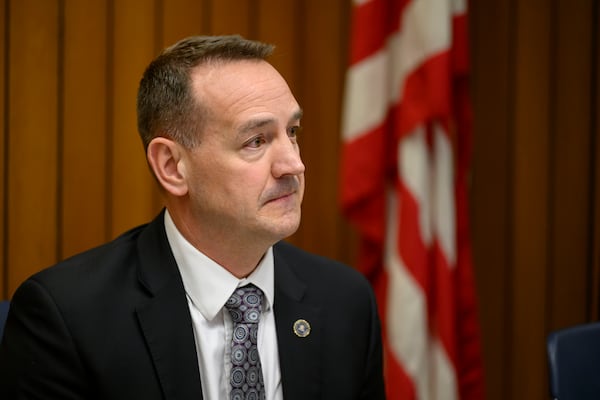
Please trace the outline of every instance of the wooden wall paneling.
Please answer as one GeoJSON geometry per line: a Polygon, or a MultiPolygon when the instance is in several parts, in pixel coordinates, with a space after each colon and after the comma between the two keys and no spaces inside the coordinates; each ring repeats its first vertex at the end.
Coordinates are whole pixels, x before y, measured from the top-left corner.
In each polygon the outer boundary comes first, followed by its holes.
{"type": "Polygon", "coordinates": [[[250,25],[251,21],[254,21],[253,14],[256,5],[249,0],[212,0],[210,6],[210,20],[209,24],[210,28],[210,34],[216,35],[235,34],[239,34],[245,37],[251,36],[250,25]]]}
{"type": "Polygon", "coordinates": [[[471,60],[471,85],[473,116],[473,133],[472,176],[470,192],[471,225],[474,272],[477,283],[487,399],[499,400],[508,398],[508,388],[510,365],[509,343],[507,335],[510,324],[510,277],[512,273],[509,236],[511,158],[509,153],[511,145],[512,93],[513,77],[511,73],[513,50],[511,26],[514,6],[514,2],[497,0],[485,3],[471,1],[470,16],[471,60]]]}
{"type": "Polygon", "coordinates": [[[107,137],[109,133],[106,119],[107,115],[108,78],[107,67],[107,16],[108,10],[105,0],[91,0],[84,2],[76,0],[64,0],[63,73],[63,113],[62,156],[60,173],[62,178],[61,195],[62,221],[60,225],[62,241],[59,258],[63,258],[97,245],[105,241],[109,235],[107,223],[108,218],[107,211],[108,188],[107,183],[107,137]]]}
{"type": "Polygon", "coordinates": [[[554,86],[552,121],[552,160],[550,164],[552,209],[550,210],[551,230],[549,264],[551,276],[549,291],[550,320],[548,331],[587,321],[588,312],[588,277],[590,264],[588,239],[591,204],[590,169],[591,124],[592,56],[592,0],[575,1],[557,0],[554,12],[556,25],[555,29],[554,51],[552,63],[555,67],[552,82],[554,86]]]}
{"type": "Polygon", "coordinates": [[[208,16],[206,10],[206,5],[207,1],[191,0],[162,0],[162,24],[163,28],[161,49],[171,45],[185,37],[202,34],[207,31],[207,26],[208,16]]]}
{"type": "Polygon", "coordinates": [[[303,160],[306,166],[306,188],[303,209],[303,220],[300,232],[301,246],[319,254],[338,259],[343,259],[345,250],[341,245],[341,238],[345,233],[340,230],[341,216],[338,199],[338,167],[341,142],[340,121],[344,77],[346,66],[348,42],[347,30],[348,26],[349,4],[342,0],[324,2],[317,0],[302,1],[303,8],[300,16],[302,23],[301,50],[298,55],[299,65],[303,73],[301,80],[302,86],[296,95],[305,112],[303,133],[300,140],[303,160]]]}
{"type": "Polygon", "coordinates": [[[301,72],[298,67],[300,57],[298,45],[300,41],[300,29],[303,24],[297,13],[299,6],[297,1],[290,0],[286,1],[274,0],[258,0],[256,6],[256,18],[252,25],[253,38],[268,43],[274,44],[276,47],[273,56],[268,60],[282,75],[286,80],[292,91],[295,95],[299,85],[298,77],[301,72]]]}
{"type": "MultiPolygon", "coordinates": [[[[596,126],[592,134],[596,138],[592,141],[593,157],[593,162],[592,166],[593,170],[592,189],[593,193],[592,198],[593,203],[591,209],[592,217],[591,221],[592,225],[590,229],[590,237],[591,247],[590,251],[591,259],[591,267],[589,289],[590,296],[588,301],[589,305],[589,312],[588,319],[592,321],[600,321],[600,102],[596,99],[596,113],[595,111],[596,126]]],[[[600,96],[600,82],[596,86],[596,97],[600,96]]],[[[600,73],[600,69],[597,64],[598,73],[600,73]]]]}
{"type": "Polygon", "coordinates": [[[8,104],[6,100],[6,90],[8,86],[6,81],[7,45],[6,27],[8,26],[8,16],[6,12],[8,4],[8,0],[0,0],[0,97],[0,206],[3,211],[0,214],[0,300],[8,299],[8,292],[5,279],[8,273],[7,268],[5,247],[6,243],[5,220],[6,209],[5,204],[5,198],[6,192],[5,187],[6,183],[5,176],[5,165],[6,161],[5,154],[5,141],[8,134],[6,122],[7,122],[6,112],[8,104]]]}
{"type": "Polygon", "coordinates": [[[113,83],[111,101],[111,119],[109,123],[112,137],[111,141],[112,161],[110,168],[112,192],[111,210],[112,216],[111,236],[115,236],[136,225],[146,222],[157,213],[160,204],[158,190],[147,165],[143,148],[137,131],[136,112],[136,98],[139,81],[146,66],[158,54],[157,25],[157,18],[154,0],[120,0],[113,3],[113,41],[109,44],[113,50],[111,72],[113,83]]]}
{"type": "Polygon", "coordinates": [[[588,318],[591,320],[600,320],[600,4],[594,2],[592,17],[593,33],[592,31],[593,43],[592,51],[593,57],[592,65],[593,81],[595,84],[593,88],[593,99],[591,139],[591,148],[592,156],[591,168],[592,177],[590,180],[590,184],[592,191],[592,204],[590,211],[592,216],[591,220],[590,235],[590,255],[592,259],[589,287],[590,296],[589,301],[590,306],[588,318]]]}
{"type": "Polygon", "coordinates": [[[7,258],[9,291],[11,295],[19,284],[32,273],[56,261],[57,251],[57,154],[58,132],[57,128],[58,44],[58,1],[44,0],[21,0],[10,2],[9,47],[9,96],[10,112],[8,124],[8,167],[9,179],[7,185],[8,195],[7,214],[8,233],[7,242],[7,258]]]}
{"type": "Polygon", "coordinates": [[[551,9],[545,0],[517,1],[515,94],[514,105],[515,112],[514,171],[514,207],[512,240],[514,249],[513,306],[511,310],[513,320],[511,336],[512,346],[509,350],[513,353],[510,392],[507,398],[547,399],[547,388],[540,383],[545,381],[546,361],[544,342],[546,323],[546,289],[548,257],[549,220],[549,158],[550,106],[550,67],[551,9]]]}

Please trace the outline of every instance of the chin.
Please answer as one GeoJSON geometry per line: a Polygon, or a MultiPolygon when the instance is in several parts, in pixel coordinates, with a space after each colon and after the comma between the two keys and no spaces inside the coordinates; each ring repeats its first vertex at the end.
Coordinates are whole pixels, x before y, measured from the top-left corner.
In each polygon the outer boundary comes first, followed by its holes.
{"type": "Polygon", "coordinates": [[[300,223],[300,219],[298,215],[298,218],[278,222],[274,222],[271,228],[270,232],[275,243],[276,242],[282,240],[294,234],[298,230],[300,223]]]}

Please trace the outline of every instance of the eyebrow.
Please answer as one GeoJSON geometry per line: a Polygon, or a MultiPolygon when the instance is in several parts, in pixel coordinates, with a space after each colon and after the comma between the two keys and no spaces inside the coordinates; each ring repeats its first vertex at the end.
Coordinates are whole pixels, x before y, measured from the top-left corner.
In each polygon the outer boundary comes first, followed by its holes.
{"type": "Polygon", "coordinates": [[[291,121],[300,120],[303,116],[303,111],[302,109],[298,109],[293,115],[291,119],[290,118],[290,123],[291,121]]]}
{"type": "MultiPolygon", "coordinates": [[[[240,135],[253,130],[267,125],[275,122],[275,119],[271,118],[264,119],[256,119],[248,121],[241,126],[238,130],[238,132],[240,135]]],[[[303,109],[298,109],[292,116],[289,121],[290,122],[295,121],[301,119],[303,115],[303,109]]]]}

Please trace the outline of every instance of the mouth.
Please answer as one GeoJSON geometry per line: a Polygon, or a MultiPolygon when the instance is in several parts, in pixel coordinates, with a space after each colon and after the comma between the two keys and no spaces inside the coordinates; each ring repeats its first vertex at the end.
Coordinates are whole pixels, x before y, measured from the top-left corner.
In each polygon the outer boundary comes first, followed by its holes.
{"type": "Polygon", "coordinates": [[[295,189],[294,191],[276,195],[266,201],[265,204],[268,204],[287,200],[293,197],[296,193],[295,189]]]}

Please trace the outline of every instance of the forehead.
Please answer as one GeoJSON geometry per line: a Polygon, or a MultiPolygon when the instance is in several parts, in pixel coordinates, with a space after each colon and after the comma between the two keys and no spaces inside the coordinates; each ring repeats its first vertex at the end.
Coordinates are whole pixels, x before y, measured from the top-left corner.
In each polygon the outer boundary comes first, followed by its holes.
{"type": "Polygon", "coordinates": [[[242,123],[246,120],[261,117],[273,119],[289,119],[296,115],[300,108],[283,77],[268,62],[261,60],[242,60],[238,61],[215,62],[197,67],[191,73],[193,91],[198,101],[209,110],[213,118],[227,118],[231,124],[242,123]]]}

